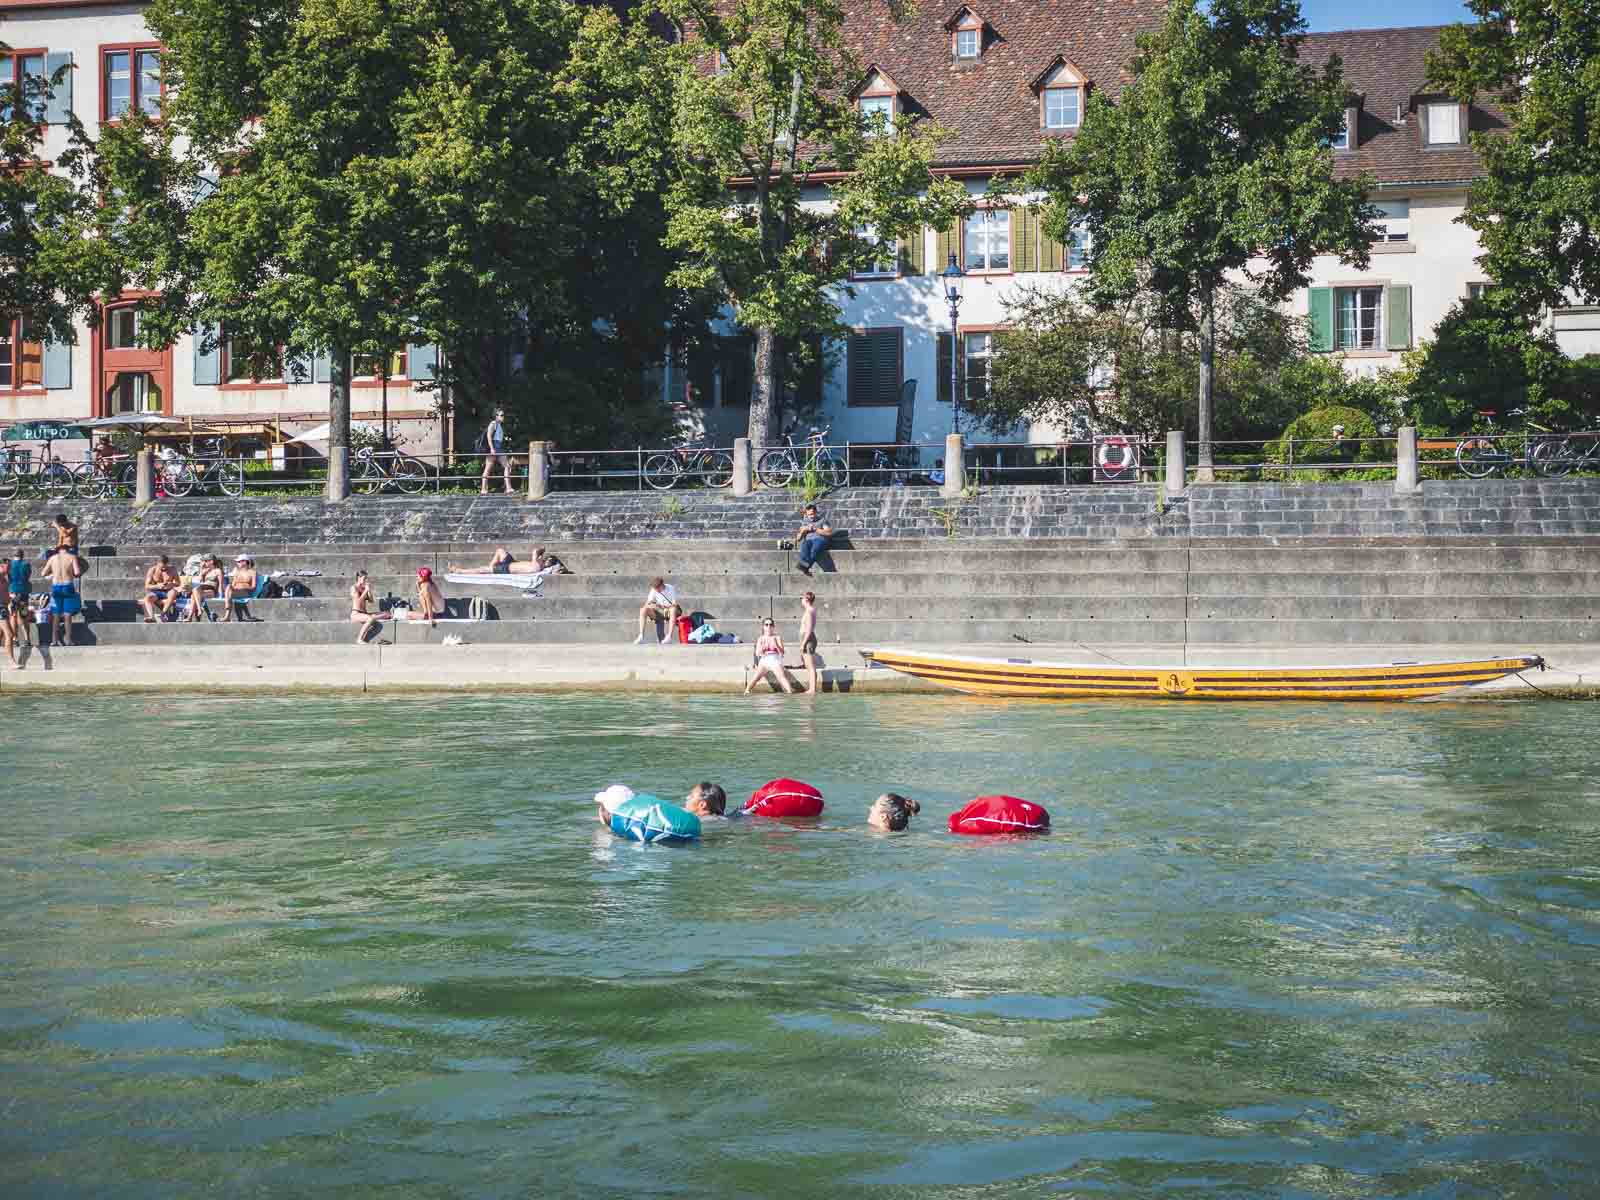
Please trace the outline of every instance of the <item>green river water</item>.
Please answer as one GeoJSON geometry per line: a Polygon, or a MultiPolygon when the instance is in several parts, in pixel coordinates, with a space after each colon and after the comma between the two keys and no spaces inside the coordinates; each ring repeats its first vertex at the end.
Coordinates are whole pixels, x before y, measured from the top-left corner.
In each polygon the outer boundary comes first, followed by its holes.
{"type": "Polygon", "coordinates": [[[1600,1195],[1600,796],[1592,705],[1274,706],[1008,704],[929,696],[760,697],[67,698],[11,695],[0,741],[0,1196],[222,1196],[1543,1197],[1600,1195]],[[641,847],[615,839],[595,822],[591,793],[614,780],[677,797],[704,776],[738,797],[784,773],[817,783],[829,801],[820,823],[720,822],[693,848],[641,847]],[[1044,802],[1055,832],[1032,840],[957,839],[944,830],[949,812],[990,790],[1044,802]],[[919,797],[925,809],[908,834],[869,834],[866,807],[886,787],[919,797]]]}

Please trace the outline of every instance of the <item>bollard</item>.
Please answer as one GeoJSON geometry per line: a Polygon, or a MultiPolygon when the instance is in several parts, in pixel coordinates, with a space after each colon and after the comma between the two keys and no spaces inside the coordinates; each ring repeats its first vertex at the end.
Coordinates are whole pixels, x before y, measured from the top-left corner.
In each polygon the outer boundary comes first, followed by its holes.
{"type": "Polygon", "coordinates": [[[1420,493],[1418,452],[1415,426],[1405,426],[1397,429],[1396,450],[1396,477],[1394,490],[1396,495],[1415,495],[1420,493]]]}
{"type": "Polygon", "coordinates": [[[136,462],[135,503],[141,505],[148,505],[154,501],[154,473],[153,452],[149,449],[142,449],[137,453],[136,462]]]}
{"type": "Polygon", "coordinates": [[[549,441],[530,441],[529,449],[528,498],[531,502],[544,499],[548,493],[549,441]]]}
{"type": "Polygon", "coordinates": [[[342,501],[350,498],[349,471],[349,446],[344,446],[329,447],[328,462],[328,473],[326,489],[326,499],[330,501],[342,501]]]}
{"type": "Polygon", "coordinates": [[[747,437],[734,439],[733,448],[733,463],[732,492],[734,496],[743,497],[748,496],[753,492],[752,451],[752,441],[747,437]]]}
{"type": "Polygon", "coordinates": [[[1183,430],[1167,431],[1166,440],[1166,460],[1165,491],[1168,498],[1174,498],[1183,494],[1186,486],[1186,436],[1183,430]]]}
{"type": "Polygon", "coordinates": [[[959,497],[965,489],[964,439],[961,434],[954,433],[947,435],[945,447],[945,463],[944,480],[940,490],[942,497],[959,497]]]}

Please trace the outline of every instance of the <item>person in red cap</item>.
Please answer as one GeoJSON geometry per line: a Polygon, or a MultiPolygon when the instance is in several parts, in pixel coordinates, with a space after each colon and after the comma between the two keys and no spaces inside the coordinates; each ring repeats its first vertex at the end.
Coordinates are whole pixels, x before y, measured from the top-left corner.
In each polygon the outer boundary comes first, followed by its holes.
{"type": "Polygon", "coordinates": [[[433,581],[431,567],[420,567],[417,572],[417,592],[420,614],[413,614],[412,619],[426,620],[432,628],[436,619],[447,614],[444,598],[438,585],[433,581]]]}

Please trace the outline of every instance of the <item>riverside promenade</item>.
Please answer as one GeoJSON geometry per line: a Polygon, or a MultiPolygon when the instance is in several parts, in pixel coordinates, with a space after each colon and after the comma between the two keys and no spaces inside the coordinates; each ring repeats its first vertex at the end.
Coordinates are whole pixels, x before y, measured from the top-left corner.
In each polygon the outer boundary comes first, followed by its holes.
{"type": "MultiPolygon", "coordinates": [[[[1600,678],[1600,480],[1426,481],[1414,495],[1397,495],[1392,484],[1196,485],[1176,504],[1150,486],[984,488],[960,498],[923,488],[858,488],[825,497],[821,506],[838,533],[831,556],[809,580],[776,541],[794,534],[799,501],[789,493],[557,494],[535,502],[513,497],[193,500],[67,505],[83,530],[85,616],[76,645],[1,674],[0,690],[66,687],[209,691],[267,688],[364,690],[638,688],[722,691],[742,686],[761,617],[776,617],[796,668],[800,592],[817,593],[826,689],[923,689],[926,685],[862,665],[859,648],[898,645],[1037,659],[1191,665],[1344,663],[1542,653],[1553,667],[1533,681],[1545,690],[1588,694],[1600,678]],[[194,551],[251,555],[261,570],[299,572],[309,597],[252,602],[259,624],[143,624],[135,607],[144,571],[156,552],[180,561],[194,551]],[[465,618],[480,599],[487,618],[385,629],[385,645],[356,646],[346,598],[354,570],[369,570],[378,597],[410,597],[417,567],[485,563],[497,543],[524,557],[536,543],[560,554],[576,574],[548,579],[535,597],[502,587],[444,585],[452,616],[465,618]],[[687,606],[746,643],[732,646],[632,645],[639,605],[654,574],[671,578],[687,606]]],[[[0,546],[40,551],[55,503],[0,508],[0,546]]]]}

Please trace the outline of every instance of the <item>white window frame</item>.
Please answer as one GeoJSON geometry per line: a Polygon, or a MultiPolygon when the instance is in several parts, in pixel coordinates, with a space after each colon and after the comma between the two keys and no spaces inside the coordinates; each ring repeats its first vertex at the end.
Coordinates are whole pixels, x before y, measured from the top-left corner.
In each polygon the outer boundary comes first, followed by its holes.
{"type": "Polygon", "coordinates": [[[138,307],[124,305],[112,308],[108,311],[106,319],[106,335],[103,343],[106,350],[121,351],[141,349],[138,342],[138,332],[143,320],[138,307]],[[125,318],[131,319],[132,340],[127,345],[119,344],[114,340],[113,333],[120,319],[125,318]]]}
{"type": "Polygon", "coordinates": [[[1013,269],[1010,259],[1011,212],[1006,209],[979,209],[966,219],[963,231],[962,259],[964,271],[984,273],[1008,273],[1013,269]],[[981,258],[975,258],[973,251],[975,233],[981,246],[981,258]],[[1004,261],[997,263],[996,259],[1003,256],[1004,261]]]}
{"type": "Polygon", "coordinates": [[[973,26],[964,28],[958,28],[955,32],[955,56],[959,59],[976,59],[981,55],[982,32],[980,27],[973,26]]]}
{"type": "Polygon", "coordinates": [[[1342,120],[1340,132],[1328,144],[1331,149],[1337,151],[1346,151],[1350,149],[1351,142],[1350,138],[1351,128],[1350,111],[1346,110],[1342,120]]]}
{"type": "Polygon", "coordinates": [[[887,256],[869,261],[853,273],[856,278],[878,279],[899,277],[899,240],[880,237],[872,224],[859,226],[855,234],[859,241],[876,247],[878,252],[887,256]]]}
{"type": "Polygon", "coordinates": [[[1426,144],[1430,146],[1449,146],[1462,144],[1461,111],[1460,106],[1454,102],[1431,102],[1426,105],[1425,127],[1426,144]],[[1446,115],[1455,135],[1446,139],[1439,136],[1440,118],[1446,115]]]}
{"type": "Polygon", "coordinates": [[[1091,235],[1086,225],[1081,222],[1073,226],[1069,239],[1063,250],[1063,269],[1069,271],[1088,271],[1088,258],[1092,243],[1091,235]]]}
{"type": "Polygon", "coordinates": [[[1063,85],[1044,88],[1044,123],[1046,129],[1075,129],[1080,127],[1082,122],[1082,88],[1077,85],[1063,85]],[[1070,93],[1074,101],[1071,121],[1052,119],[1051,99],[1063,98],[1070,93]]]}
{"type": "MultiPolygon", "coordinates": [[[[15,86],[20,93],[25,90],[27,80],[31,78],[44,82],[48,81],[46,52],[40,51],[19,52],[7,51],[0,55],[0,63],[4,64],[6,69],[0,72],[0,85],[15,86]]],[[[42,93],[34,97],[32,113],[35,121],[41,124],[45,122],[47,99],[42,93]]],[[[9,119],[9,110],[0,107],[0,118],[9,119]]]]}
{"type": "Polygon", "coordinates": [[[1374,201],[1374,206],[1380,210],[1380,215],[1376,222],[1381,232],[1377,241],[1388,243],[1405,243],[1409,241],[1411,213],[1409,199],[1403,198],[1394,200],[1374,201]]]}
{"type": "Polygon", "coordinates": [[[857,100],[858,109],[866,124],[868,136],[875,136],[879,131],[875,117],[881,113],[885,119],[883,132],[892,135],[897,106],[896,99],[891,93],[890,94],[864,95],[857,100]]]}
{"type": "Polygon", "coordinates": [[[1358,351],[1381,350],[1385,348],[1384,320],[1384,287],[1380,285],[1336,287],[1333,292],[1334,310],[1334,351],[1358,351]],[[1354,296],[1355,302],[1350,308],[1353,322],[1346,318],[1345,296],[1354,296]],[[1368,322],[1363,318],[1370,314],[1370,341],[1363,341],[1363,328],[1368,322]]]}

